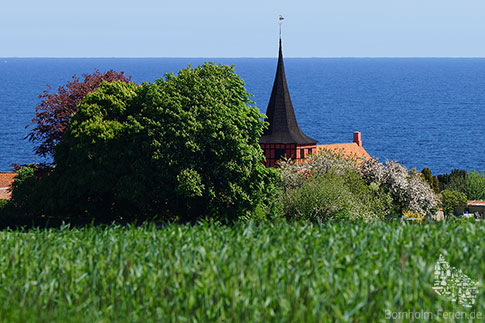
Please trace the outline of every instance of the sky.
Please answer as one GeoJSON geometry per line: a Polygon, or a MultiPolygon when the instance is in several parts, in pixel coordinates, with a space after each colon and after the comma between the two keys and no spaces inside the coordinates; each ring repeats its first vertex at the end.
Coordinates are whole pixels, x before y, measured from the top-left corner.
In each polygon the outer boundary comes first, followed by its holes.
{"type": "Polygon", "coordinates": [[[278,0],[170,0],[84,0],[80,1],[58,0],[30,0],[18,1],[0,1],[0,57],[275,57],[278,35],[278,15],[284,15],[283,36],[286,57],[485,57],[485,0],[278,0]]]}

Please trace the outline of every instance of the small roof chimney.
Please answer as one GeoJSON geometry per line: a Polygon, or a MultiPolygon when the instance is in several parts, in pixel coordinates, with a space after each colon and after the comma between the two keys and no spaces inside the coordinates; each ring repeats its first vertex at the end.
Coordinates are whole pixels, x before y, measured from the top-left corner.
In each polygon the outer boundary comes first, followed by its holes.
{"type": "Polygon", "coordinates": [[[353,142],[357,144],[360,147],[362,147],[362,143],[361,134],[360,132],[354,132],[353,135],[353,142]]]}

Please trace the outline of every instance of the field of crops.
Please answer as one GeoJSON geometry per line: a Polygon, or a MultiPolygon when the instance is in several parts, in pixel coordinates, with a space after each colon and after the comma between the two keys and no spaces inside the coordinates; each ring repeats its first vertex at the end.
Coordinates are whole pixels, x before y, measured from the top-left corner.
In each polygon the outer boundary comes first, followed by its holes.
{"type": "Polygon", "coordinates": [[[172,225],[158,228],[154,226],[71,229],[67,228],[24,232],[14,231],[0,231],[0,321],[86,321],[176,321],[279,322],[284,321],[303,322],[340,320],[357,321],[383,321],[389,313],[420,311],[437,313],[442,312],[485,313],[483,281],[485,277],[485,225],[480,223],[409,225],[396,223],[307,225],[282,223],[273,224],[225,226],[205,225],[190,226],[172,225]],[[479,283],[476,304],[469,309],[436,294],[433,290],[434,267],[441,253],[451,266],[462,269],[463,273],[479,283]]]}

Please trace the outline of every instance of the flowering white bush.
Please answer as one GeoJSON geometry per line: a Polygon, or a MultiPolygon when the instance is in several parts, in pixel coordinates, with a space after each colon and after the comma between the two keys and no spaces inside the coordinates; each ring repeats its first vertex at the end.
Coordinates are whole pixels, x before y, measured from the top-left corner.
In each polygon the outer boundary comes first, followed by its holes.
{"type": "Polygon", "coordinates": [[[288,159],[284,160],[279,163],[279,169],[280,167],[283,182],[283,186],[285,189],[299,186],[311,175],[316,177],[324,175],[329,172],[331,172],[336,175],[342,175],[351,170],[355,170],[356,166],[356,159],[346,157],[341,153],[337,153],[325,150],[322,150],[299,163],[288,159]]]}
{"type": "Polygon", "coordinates": [[[369,184],[373,183],[383,189],[389,191],[395,203],[398,203],[401,211],[408,210],[417,213],[424,214],[427,216],[432,216],[437,211],[440,201],[439,197],[435,194],[429,185],[416,170],[409,170],[404,166],[395,161],[387,161],[383,164],[379,163],[377,159],[369,159],[363,163],[358,167],[363,179],[369,184]]]}
{"type": "MultiPolygon", "coordinates": [[[[308,186],[309,182],[319,182],[320,178],[328,175],[344,178],[343,184],[339,186],[334,186],[351,193],[353,199],[348,199],[347,203],[352,204],[351,214],[367,209],[366,213],[373,213],[375,217],[409,211],[431,217],[437,210],[441,200],[433,191],[429,185],[416,170],[409,170],[404,166],[395,161],[387,161],[383,164],[376,159],[362,160],[355,158],[347,158],[342,154],[324,150],[299,163],[289,160],[282,161],[278,166],[281,172],[282,186],[284,192],[283,201],[288,207],[293,205],[292,213],[297,213],[298,201],[320,193],[311,190],[320,190],[319,185],[330,185],[328,181],[322,181],[318,184],[308,186]],[[364,209],[359,203],[349,203],[356,199],[365,205],[364,209]]],[[[301,201],[300,206],[303,211],[305,202],[301,201]]],[[[324,205],[316,205],[316,207],[329,207],[324,205]]]]}
{"type": "Polygon", "coordinates": [[[304,219],[321,221],[336,220],[372,220],[383,217],[392,211],[393,200],[388,192],[379,191],[378,186],[366,184],[357,169],[358,159],[345,157],[341,154],[328,151],[322,151],[299,163],[290,160],[280,161],[279,168],[281,175],[283,192],[281,196],[281,201],[284,214],[290,219],[304,219]]]}

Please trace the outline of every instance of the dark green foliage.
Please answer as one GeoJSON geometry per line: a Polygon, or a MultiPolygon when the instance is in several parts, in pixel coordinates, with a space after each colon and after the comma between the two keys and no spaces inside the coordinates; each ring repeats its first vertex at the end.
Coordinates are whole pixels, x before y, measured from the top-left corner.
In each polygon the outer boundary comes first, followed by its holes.
{"type": "Polygon", "coordinates": [[[439,193],[440,191],[439,181],[436,177],[432,175],[432,171],[428,168],[424,168],[421,172],[424,178],[428,183],[435,193],[439,193]]]}
{"type": "MultiPolygon", "coordinates": [[[[87,95],[76,114],[72,117],[70,126],[64,135],[63,141],[58,144],[55,150],[54,161],[56,167],[50,176],[46,179],[56,190],[58,197],[48,213],[74,217],[102,217],[113,219],[140,215],[132,201],[140,194],[144,194],[144,188],[132,185],[130,179],[134,174],[134,170],[138,148],[134,140],[133,134],[136,124],[128,111],[139,90],[139,86],[129,83],[115,82],[101,84],[98,89],[87,95]]],[[[140,160],[145,156],[139,155],[140,160]]]]}
{"type": "Polygon", "coordinates": [[[446,216],[447,215],[453,215],[456,207],[465,206],[467,205],[467,197],[465,194],[458,191],[446,190],[445,190],[441,192],[442,196],[443,210],[446,216]]]}
{"type": "Polygon", "coordinates": [[[452,170],[450,174],[438,175],[438,179],[440,183],[441,190],[449,190],[458,191],[465,194],[469,200],[485,200],[485,173],[481,173],[477,171],[469,171],[454,169],[456,170],[452,170]]]}
{"type": "Polygon", "coordinates": [[[12,185],[12,191],[11,204],[14,206],[23,206],[27,209],[31,209],[36,206],[30,203],[33,202],[29,200],[30,196],[37,194],[37,182],[38,180],[34,174],[37,167],[35,164],[30,164],[22,166],[17,170],[17,174],[12,185]]]}
{"type": "Polygon", "coordinates": [[[38,189],[37,180],[34,174],[36,165],[32,164],[22,166],[17,169],[17,174],[12,184],[12,195],[8,207],[9,208],[8,212],[11,217],[13,212],[18,216],[26,214],[38,213],[34,211],[31,213],[32,209],[38,209],[38,199],[37,197],[40,193],[38,189]],[[13,208],[19,208],[19,212],[14,212],[13,208]]]}
{"type": "Polygon", "coordinates": [[[9,227],[14,228],[18,226],[31,226],[35,224],[39,224],[39,220],[45,223],[48,219],[44,217],[46,213],[45,211],[58,196],[55,194],[55,190],[48,181],[42,179],[43,176],[49,173],[50,168],[44,165],[29,164],[29,165],[20,166],[16,169],[17,174],[12,185],[12,194],[11,198],[5,206],[0,221],[0,227],[4,228],[9,227]]]}
{"type": "Polygon", "coordinates": [[[466,192],[469,200],[485,200],[485,173],[481,173],[475,170],[467,172],[466,177],[466,192]]]}
{"type": "Polygon", "coordinates": [[[421,172],[426,181],[428,181],[428,183],[431,183],[432,175],[432,171],[428,168],[424,168],[421,172]]]}
{"type": "MultiPolygon", "coordinates": [[[[161,227],[119,227],[73,229],[67,227],[60,230],[0,231],[0,300],[0,322],[289,322],[385,322],[386,312],[451,312],[466,315],[470,313],[485,313],[485,289],[482,285],[485,278],[485,223],[474,222],[403,225],[399,223],[345,223],[318,225],[280,222],[275,224],[222,226],[210,225],[171,225],[161,227]],[[434,268],[441,254],[454,267],[479,283],[477,301],[470,309],[433,292],[434,268]]],[[[419,321],[402,318],[401,322],[419,321]]],[[[455,320],[430,320],[451,322],[455,320]]]]}
{"type": "Polygon", "coordinates": [[[448,174],[443,174],[437,176],[439,183],[440,191],[447,190],[452,190],[461,192],[466,194],[466,170],[454,169],[448,174]]]}
{"type": "Polygon", "coordinates": [[[265,168],[261,161],[263,157],[258,141],[264,126],[259,110],[252,106],[242,80],[231,67],[206,64],[194,69],[189,67],[180,71],[178,76],[170,74],[152,84],[145,83],[141,86],[124,82],[103,83],[82,102],[62,140],[56,147],[54,157],[55,169],[39,181],[38,187],[46,188],[33,201],[43,206],[41,212],[48,216],[137,220],[156,216],[161,219],[180,221],[194,221],[202,217],[210,217],[229,222],[241,218],[249,218],[257,207],[265,208],[270,199],[277,176],[274,170],[265,168]]]}
{"type": "Polygon", "coordinates": [[[435,193],[439,193],[440,191],[440,184],[438,178],[435,176],[433,176],[433,186],[432,186],[435,193]]]}

